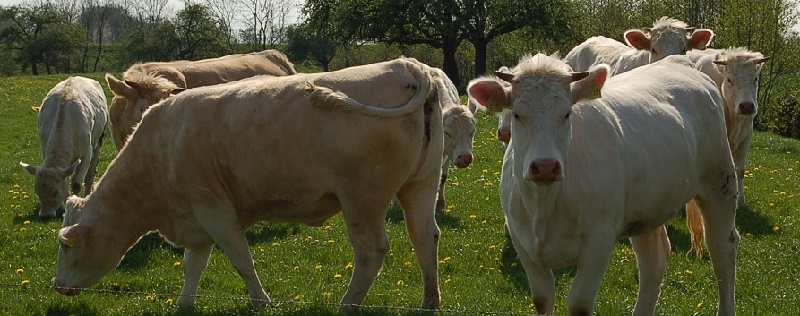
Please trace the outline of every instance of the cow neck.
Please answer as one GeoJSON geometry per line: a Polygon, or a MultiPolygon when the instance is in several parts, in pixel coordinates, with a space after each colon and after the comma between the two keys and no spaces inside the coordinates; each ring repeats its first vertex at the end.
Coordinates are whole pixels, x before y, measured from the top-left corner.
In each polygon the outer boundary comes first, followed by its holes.
{"type": "Polygon", "coordinates": [[[741,117],[736,115],[734,111],[730,111],[726,103],[724,113],[728,140],[731,151],[737,150],[739,146],[742,146],[752,132],[752,127],[754,119],[754,116],[741,117]]]}
{"type": "Polygon", "coordinates": [[[555,211],[556,198],[560,188],[560,183],[555,183],[549,186],[539,186],[532,183],[527,183],[526,187],[532,198],[522,200],[528,210],[531,217],[537,244],[537,249],[542,250],[546,241],[548,222],[555,211]]]}
{"type": "Polygon", "coordinates": [[[120,164],[115,161],[103,177],[94,192],[90,195],[90,199],[97,200],[109,219],[115,223],[123,223],[129,230],[133,230],[138,234],[143,235],[148,232],[156,230],[158,221],[163,215],[162,208],[164,204],[162,196],[163,190],[157,186],[162,184],[155,180],[153,166],[146,166],[142,163],[130,164],[120,164]],[[120,168],[114,168],[116,164],[120,168]]]}

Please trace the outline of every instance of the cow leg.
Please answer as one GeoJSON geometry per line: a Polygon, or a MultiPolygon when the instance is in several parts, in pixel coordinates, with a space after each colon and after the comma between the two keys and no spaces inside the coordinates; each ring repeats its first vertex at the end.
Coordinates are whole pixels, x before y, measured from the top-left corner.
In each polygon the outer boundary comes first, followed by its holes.
{"type": "Polygon", "coordinates": [[[735,168],[738,186],[737,188],[738,196],[738,204],[743,206],[745,202],[744,183],[744,175],[746,160],[747,152],[749,148],[749,145],[740,145],[732,154],[734,161],[735,168]]]}
{"type": "Polygon", "coordinates": [[[715,276],[718,281],[719,306],[718,315],[735,315],[734,303],[735,299],[735,272],[737,249],[740,237],[735,228],[735,217],[736,201],[732,193],[725,194],[724,186],[722,194],[719,190],[711,192],[716,194],[710,197],[696,197],[698,205],[704,218],[706,232],[705,237],[706,245],[710,255],[715,276]]]}
{"type": "Polygon", "coordinates": [[[520,260],[525,271],[536,310],[538,315],[554,315],[555,301],[555,281],[553,276],[552,269],[542,267],[529,260],[525,254],[520,254],[520,260]]]}
{"type": "Polygon", "coordinates": [[[238,223],[236,212],[234,207],[228,202],[223,202],[214,207],[194,207],[195,216],[200,224],[228,257],[234,267],[243,279],[247,288],[254,305],[258,306],[267,305],[271,303],[270,299],[265,292],[255,271],[254,263],[244,231],[238,223]]]}
{"type": "Polygon", "coordinates": [[[441,233],[434,215],[432,202],[434,201],[432,194],[436,189],[434,181],[412,183],[402,188],[398,195],[404,207],[404,213],[409,237],[415,250],[415,254],[421,271],[424,290],[422,308],[431,309],[438,309],[441,304],[441,295],[438,283],[438,244],[441,233]]]}
{"type": "Polygon", "coordinates": [[[446,206],[446,201],[444,191],[445,184],[449,175],[449,164],[442,166],[442,170],[441,177],[439,184],[438,189],[437,199],[435,207],[435,211],[438,215],[444,213],[446,206]]]}
{"type": "Polygon", "coordinates": [[[96,145],[93,149],[91,158],[87,173],[84,179],[84,196],[87,196],[91,193],[93,184],[96,174],[100,156],[101,154],[102,143],[104,138],[105,131],[101,133],[101,134],[96,145]]]}
{"type": "Polygon", "coordinates": [[[657,301],[659,296],[661,287],[666,271],[666,264],[670,251],[670,244],[665,226],[662,225],[654,231],[635,236],[630,238],[631,244],[636,256],[637,264],[639,272],[639,293],[633,315],[654,315],[657,301]]]}
{"type": "Polygon", "coordinates": [[[177,301],[178,306],[185,307],[190,307],[194,305],[198,291],[199,284],[202,274],[208,263],[214,245],[213,243],[203,247],[185,248],[184,253],[184,271],[185,281],[180,296],[177,301]]]}
{"type": "MultiPolygon", "coordinates": [[[[361,305],[383,264],[385,257],[389,250],[389,244],[384,221],[386,214],[386,199],[385,201],[370,207],[343,201],[342,208],[350,241],[354,250],[354,266],[353,275],[347,290],[340,303],[346,307],[354,305],[361,305]]],[[[402,206],[407,206],[401,201],[402,206]]]]}
{"type": "Polygon", "coordinates": [[[578,260],[577,268],[577,272],[570,290],[567,301],[568,308],[570,315],[589,315],[593,314],[593,310],[600,284],[614,250],[616,236],[612,233],[594,233],[584,238],[585,241],[581,249],[578,260]]]}

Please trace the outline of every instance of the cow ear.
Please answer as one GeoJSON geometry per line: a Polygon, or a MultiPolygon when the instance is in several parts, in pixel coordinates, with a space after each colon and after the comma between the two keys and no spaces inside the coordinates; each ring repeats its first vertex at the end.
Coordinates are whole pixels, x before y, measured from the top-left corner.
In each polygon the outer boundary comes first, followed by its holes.
{"type": "Polygon", "coordinates": [[[705,50],[712,40],[715,34],[712,30],[708,29],[696,29],[692,34],[688,40],[687,47],[691,48],[689,49],[705,50]]]}
{"type": "Polygon", "coordinates": [[[135,95],[136,92],[135,89],[130,86],[123,81],[117,80],[113,75],[106,73],[105,78],[109,87],[115,95],[123,96],[130,96],[135,95]]]}
{"type": "Polygon", "coordinates": [[[58,170],[58,175],[63,178],[66,178],[70,176],[74,173],[81,161],[81,159],[77,159],[73,164],[65,168],[58,170]]]}
{"type": "Polygon", "coordinates": [[[40,168],[36,166],[32,166],[23,162],[19,162],[20,166],[24,169],[29,173],[34,176],[38,173],[39,169],[40,168]]]}
{"type": "Polygon", "coordinates": [[[486,78],[480,78],[470,82],[467,89],[470,98],[472,98],[487,109],[489,113],[498,112],[505,108],[511,108],[510,87],[508,90],[498,79],[486,78]]]}
{"type": "Polygon", "coordinates": [[[648,38],[642,30],[629,30],[624,33],[624,37],[627,44],[632,47],[638,50],[649,50],[651,46],[650,38],[648,38]]]}
{"type": "Polygon", "coordinates": [[[754,60],[754,63],[759,64],[761,64],[767,61],[772,57],[768,56],[765,56],[767,57],[764,57],[754,60]]]}
{"type": "Polygon", "coordinates": [[[78,224],[73,225],[69,226],[60,229],[58,236],[60,242],[65,245],[71,248],[75,248],[80,246],[84,244],[86,237],[88,229],[85,227],[78,224]]]}
{"type": "Polygon", "coordinates": [[[588,72],[582,73],[573,73],[573,82],[571,87],[573,104],[582,100],[589,100],[599,98],[601,97],[601,90],[610,72],[610,67],[604,63],[591,67],[588,72]]]}

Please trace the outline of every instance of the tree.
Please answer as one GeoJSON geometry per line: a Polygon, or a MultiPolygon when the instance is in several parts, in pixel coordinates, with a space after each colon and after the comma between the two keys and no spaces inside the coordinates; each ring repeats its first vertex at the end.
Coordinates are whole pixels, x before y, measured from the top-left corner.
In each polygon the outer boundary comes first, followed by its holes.
{"type": "Polygon", "coordinates": [[[47,3],[30,7],[12,6],[3,11],[0,20],[5,21],[0,32],[0,43],[11,49],[17,51],[17,60],[25,69],[29,66],[34,76],[39,74],[39,64],[44,64],[48,74],[52,73],[54,66],[57,73],[62,68],[66,71],[70,71],[70,59],[74,51],[83,41],[83,29],[70,22],[68,16],[56,10],[54,5],[47,3]]]}
{"type": "Polygon", "coordinates": [[[227,28],[214,19],[207,7],[199,4],[187,4],[184,9],[177,14],[175,21],[175,25],[178,38],[179,50],[176,57],[181,60],[200,59],[214,57],[230,53],[230,47],[227,43],[226,38],[229,33],[227,28]]]}
{"type": "Polygon", "coordinates": [[[329,71],[329,66],[336,53],[338,45],[331,37],[324,33],[324,30],[313,30],[306,24],[291,25],[287,30],[287,54],[290,59],[296,63],[302,63],[310,56],[318,63],[322,66],[324,71],[329,71]]]}
{"type": "Polygon", "coordinates": [[[270,46],[273,46],[284,41],[286,29],[288,25],[289,12],[292,10],[293,0],[236,0],[240,2],[239,7],[243,8],[242,13],[242,18],[246,28],[240,31],[240,36],[244,42],[251,45],[253,50],[263,50],[270,46]]]}
{"type": "Polygon", "coordinates": [[[356,0],[308,0],[303,11],[311,27],[317,30],[324,29],[331,29],[331,35],[340,41],[353,43],[361,41],[384,43],[388,45],[413,45],[422,44],[443,50],[443,70],[457,86],[461,82],[456,61],[456,53],[460,44],[465,40],[469,41],[476,47],[475,62],[477,75],[486,72],[486,48],[489,42],[498,36],[523,28],[535,27],[542,34],[559,34],[571,32],[566,22],[570,6],[567,0],[392,0],[367,2],[356,0]]]}

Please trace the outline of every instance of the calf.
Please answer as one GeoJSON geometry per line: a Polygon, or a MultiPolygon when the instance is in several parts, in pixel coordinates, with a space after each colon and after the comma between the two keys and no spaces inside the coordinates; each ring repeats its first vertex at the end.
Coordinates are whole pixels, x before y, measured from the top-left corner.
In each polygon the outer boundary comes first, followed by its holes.
{"type": "Polygon", "coordinates": [[[44,160],[42,166],[35,166],[20,162],[21,166],[29,173],[35,176],[34,189],[40,200],[39,216],[43,218],[55,217],[58,209],[63,207],[63,203],[72,190],[72,194],[80,194],[82,186],[86,195],[91,192],[98,162],[105,128],[108,118],[108,112],[105,95],[98,81],[82,77],[71,77],[60,82],[49,91],[38,110],[38,129],[41,152],[44,160]]]}
{"type": "Polygon", "coordinates": [[[59,233],[60,247],[54,282],[59,293],[76,296],[82,288],[94,285],[120,262],[125,252],[149,231],[158,231],[167,241],[184,248],[185,283],[177,304],[187,307],[195,303],[200,278],[215,243],[222,249],[245,282],[250,297],[259,305],[270,303],[256,272],[244,232],[260,220],[303,223],[318,227],[341,210],[354,251],[354,273],[341,304],[361,304],[378,273],[390,247],[384,221],[391,198],[396,195],[402,204],[408,231],[422,274],[424,308],[440,307],[437,267],[439,229],[434,218],[436,191],[441,171],[443,133],[440,102],[446,92],[443,83],[431,75],[431,68],[413,59],[399,59],[387,62],[354,67],[334,72],[283,77],[259,77],[227,84],[191,89],[150,108],[133,136],[111,164],[92,194],[85,198],[69,198],[63,227],[59,233]]]}
{"type": "Polygon", "coordinates": [[[708,224],[708,245],[718,286],[720,315],[735,315],[734,303],[736,250],[739,238],[734,222],[736,203],[736,175],[726,139],[721,96],[710,79],[693,69],[687,57],[674,56],[611,78],[608,65],[598,65],[585,72],[574,73],[559,57],[540,55],[524,57],[513,73],[497,73],[499,78],[481,78],[471,84],[470,94],[483,105],[495,110],[508,107],[513,112],[512,138],[504,158],[500,187],[501,201],[508,223],[512,242],[527,274],[536,309],[539,314],[554,314],[555,288],[552,268],[576,264],[578,270],[567,300],[567,307],[571,315],[591,315],[602,278],[618,238],[629,237],[637,259],[640,283],[634,315],[653,315],[671,248],[664,225],[690,199],[695,198],[708,224]],[[512,83],[510,88],[501,83],[500,79],[512,83]]]}
{"type": "MultiPolygon", "coordinates": [[[[723,98],[727,137],[736,168],[736,172],[738,184],[738,201],[740,205],[745,203],[744,180],[747,153],[753,136],[753,128],[754,118],[758,111],[758,99],[759,77],[762,64],[769,59],[760,53],[751,51],[742,47],[719,50],[710,50],[703,52],[691,52],[687,54],[694,62],[697,69],[709,75],[719,88],[723,98]]],[[[703,218],[695,203],[691,201],[686,205],[687,221],[692,237],[692,247],[699,258],[703,256],[703,218]]]]}

